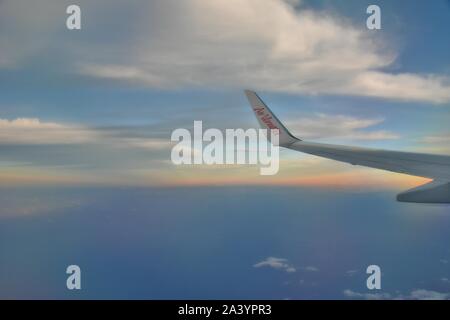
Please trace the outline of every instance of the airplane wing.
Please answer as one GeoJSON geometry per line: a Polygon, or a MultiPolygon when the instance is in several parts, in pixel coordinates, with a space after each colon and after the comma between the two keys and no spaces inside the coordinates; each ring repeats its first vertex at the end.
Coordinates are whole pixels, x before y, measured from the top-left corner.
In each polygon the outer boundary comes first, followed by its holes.
{"type": "Polygon", "coordinates": [[[416,176],[424,177],[434,179],[431,182],[421,186],[399,194],[397,200],[403,202],[436,203],[450,203],[450,156],[386,150],[318,143],[304,141],[293,136],[255,92],[246,89],[245,93],[256,116],[262,128],[267,129],[279,129],[279,145],[294,150],[334,160],[348,163],[354,165],[358,165],[416,176]]]}

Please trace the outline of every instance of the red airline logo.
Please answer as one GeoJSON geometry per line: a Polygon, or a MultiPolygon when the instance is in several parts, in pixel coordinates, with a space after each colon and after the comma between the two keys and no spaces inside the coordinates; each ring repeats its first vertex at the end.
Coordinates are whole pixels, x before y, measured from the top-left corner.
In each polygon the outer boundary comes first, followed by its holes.
{"type": "Polygon", "coordinates": [[[262,122],[266,124],[269,129],[275,129],[279,130],[279,128],[273,123],[272,119],[273,119],[271,115],[267,113],[265,113],[265,109],[262,107],[255,107],[254,110],[258,117],[260,118],[262,122]]]}

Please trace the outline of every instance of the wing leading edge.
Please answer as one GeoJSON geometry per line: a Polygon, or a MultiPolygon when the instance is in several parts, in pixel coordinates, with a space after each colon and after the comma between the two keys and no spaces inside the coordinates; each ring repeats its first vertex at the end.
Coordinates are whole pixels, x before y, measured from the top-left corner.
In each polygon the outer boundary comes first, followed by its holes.
{"type": "Polygon", "coordinates": [[[279,130],[279,145],[291,149],[309,154],[355,165],[359,165],[384,170],[416,176],[424,177],[433,179],[434,181],[402,193],[397,196],[397,201],[408,202],[435,203],[450,203],[450,156],[385,150],[318,143],[303,141],[293,136],[288,130],[259,97],[255,92],[246,90],[245,93],[256,116],[262,128],[279,130]]]}

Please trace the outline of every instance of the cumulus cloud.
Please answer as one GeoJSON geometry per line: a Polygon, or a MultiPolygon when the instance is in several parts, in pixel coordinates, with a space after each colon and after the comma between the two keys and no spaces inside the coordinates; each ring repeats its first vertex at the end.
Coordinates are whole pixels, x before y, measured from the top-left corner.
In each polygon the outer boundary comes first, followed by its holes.
{"type": "Polygon", "coordinates": [[[288,260],[283,258],[269,257],[253,265],[253,267],[257,268],[264,267],[269,267],[271,268],[281,270],[290,273],[296,272],[296,268],[290,264],[288,260]]]}
{"type": "Polygon", "coordinates": [[[302,9],[299,1],[261,0],[183,0],[174,5],[173,1],[155,1],[142,7],[150,15],[143,21],[139,21],[140,31],[135,36],[135,42],[128,53],[133,59],[111,59],[104,57],[98,61],[80,61],[80,72],[91,76],[139,83],[152,87],[251,87],[261,90],[277,91],[304,94],[336,94],[368,96],[395,99],[424,101],[439,103],[450,101],[450,82],[448,78],[436,75],[424,75],[408,73],[392,74],[381,70],[393,64],[397,55],[388,45],[377,40],[363,28],[351,25],[344,18],[324,12],[302,9]]]}
{"type": "Polygon", "coordinates": [[[450,82],[448,77],[433,74],[391,73],[386,71],[396,60],[398,53],[385,41],[380,40],[362,26],[353,25],[344,17],[326,12],[304,8],[299,0],[177,0],[133,1],[125,2],[116,0],[80,1],[86,28],[91,27],[94,20],[97,28],[89,30],[89,36],[68,37],[61,25],[60,12],[64,12],[64,3],[54,0],[41,0],[38,5],[22,0],[1,2],[0,19],[0,42],[6,47],[0,54],[0,65],[25,64],[39,55],[45,55],[49,43],[58,42],[57,54],[68,59],[52,71],[138,84],[154,88],[205,87],[249,87],[260,90],[287,92],[299,94],[334,94],[368,96],[404,100],[411,100],[441,103],[450,101],[450,82]],[[133,21],[124,28],[116,21],[133,21]],[[112,33],[108,26],[114,26],[116,32],[112,33]],[[35,35],[39,25],[39,38],[35,35]]]}
{"type": "Polygon", "coordinates": [[[287,121],[287,125],[290,129],[301,137],[306,138],[326,138],[331,137],[348,138],[362,140],[379,140],[396,139],[400,137],[392,132],[384,130],[364,131],[363,130],[380,124],[385,120],[381,119],[371,119],[359,118],[342,115],[316,114],[315,116],[302,118],[300,117],[293,121],[287,121]]]}
{"type": "Polygon", "coordinates": [[[352,80],[352,84],[348,88],[344,89],[343,93],[347,92],[349,95],[353,91],[359,91],[366,92],[368,96],[375,96],[388,98],[409,100],[426,101],[437,103],[444,103],[450,101],[450,82],[449,78],[433,75],[424,75],[420,76],[415,74],[408,73],[402,74],[391,74],[373,71],[367,71],[359,74],[352,80]]]}

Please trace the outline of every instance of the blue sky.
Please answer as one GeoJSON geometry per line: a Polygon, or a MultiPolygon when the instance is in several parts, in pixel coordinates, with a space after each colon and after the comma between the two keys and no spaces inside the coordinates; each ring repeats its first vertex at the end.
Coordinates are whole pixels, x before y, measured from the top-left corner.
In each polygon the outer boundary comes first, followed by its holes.
{"type": "Polygon", "coordinates": [[[399,150],[450,154],[450,118],[450,1],[438,0],[431,4],[424,1],[232,0],[77,1],[82,11],[82,30],[66,30],[66,8],[72,1],[42,0],[38,1],[0,0],[0,183],[4,205],[0,212],[0,260],[9,261],[1,270],[0,297],[72,297],[58,285],[63,275],[56,272],[72,259],[81,261],[97,274],[105,268],[98,255],[119,265],[110,273],[129,278],[130,282],[108,284],[109,274],[80,295],[84,297],[185,298],[371,298],[361,285],[365,276],[361,269],[374,257],[390,270],[384,298],[413,298],[441,293],[448,298],[448,259],[448,208],[395,204],[394,194],[424,182],[425,179],[341,164],[283,149],[279,174],[262,178],[256,166],[206,167],[176,167],[170,162],[171,132],[178,128],[192,128],[194,120],[202,120],[205,128],[255,128],[257,123],[242,90],[254,88],[294,134],[308,140],[399,150]],[[382,30],[366,29],[366,7],[372,3],[381,6],[382,30]],[[253,268],[271,257],[297,269],[293,274],[271,267],[253,268]],[[256,217],[246,215],[261,209],[267,219],[254,223],[256,217]],[[179,196],[166,209],[161,200],[170,198],[171,190],[179,196]],[[145,278],[161,290],[156,291],[138,281],[145,278]],[[184,289],[194,279],[203,279],[196,288],[184,289]],[[80,240],[77,233],[87,225],[86,239],[80,240]],[[204,187],[211,187],[206,201],[195,202],[206,193],[204,187]],[[372,207],[360,217],[364,201],[372,207]],[[407,260],[413,266],[408,272],[401,268],[407,260]],[[23,276],[30,285],[27,289],[20,285],[23,276]],[[327,256],[336,240],[336,253],[327,256]],[[386,237],[380,236],[379,229],[390,231],[386,237]],[[307,267],[315,267],[322,272],[307,272],[307,267]],[[97,233],[107,220],[111,226],[97,233]],[[336,269],[326,269],[331,261],[336,269]],[[292,226],[304,231],[298,235],[292,226]],[[27,265],[37,266],[31,273],[27,265]],[[11,278],[14,269],[20,276],[11,278]],[[209,248],[203,241],[217,245],[209,248]],[[324,226],[329,232],[322,238],[324,226]],[[92,248],[92,240],[100,241],[92,248]]]}

